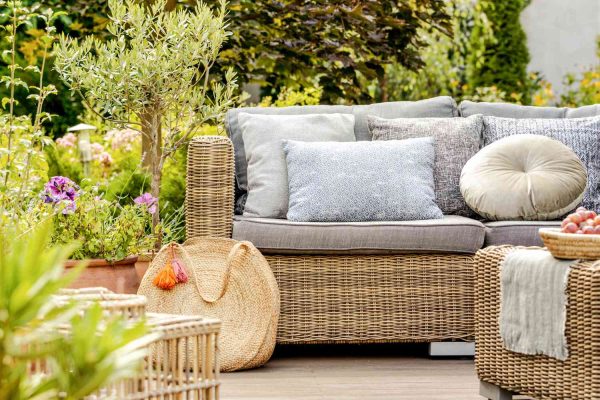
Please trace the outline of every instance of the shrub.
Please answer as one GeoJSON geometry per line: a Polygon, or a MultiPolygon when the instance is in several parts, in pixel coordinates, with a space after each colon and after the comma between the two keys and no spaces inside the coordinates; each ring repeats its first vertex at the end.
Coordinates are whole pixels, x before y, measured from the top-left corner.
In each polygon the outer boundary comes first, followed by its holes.
{"type": "Polygon", "coordinates": [[[496,86],[500,90],[509,94],[513,93],[522,94],[521,102],[529,104],[531,100],[527,68],[530,58],[527,46],[525,33],[520,23],[520,14],[527,4],[529,0],[505,0],[501,1],[485,0],[480,0],[480,4],[490,23],[494,34],[493,38],[488,37],[481,27],[475,26],[470,39],[471,48],[481,46],[482,50],[482,60],[472,60],[480,55],[473,53],[467,63],[472,67],[468,70],[467,82],[472,87],[485,87],[496,86]]]}

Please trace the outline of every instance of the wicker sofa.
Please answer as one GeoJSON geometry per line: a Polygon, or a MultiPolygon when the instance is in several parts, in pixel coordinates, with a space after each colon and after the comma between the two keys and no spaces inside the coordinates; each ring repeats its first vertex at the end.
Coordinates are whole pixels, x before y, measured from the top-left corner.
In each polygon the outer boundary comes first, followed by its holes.
{"type": "MultiPolygon", "coordinates": [[[[230,137],[199,137],[191,143],[188,154],[186,205],[187,236],[218,236],[251,241],[265,254],[279,283],[281,298],[281,313],[277,339],[279,343],[360,343],[470,341],[474,334],[474,289],[475,285],[474,254],[482,247],[502,244],[525,245],[540,245],[537,232],[540,226],[555,226],[555,222],[488,222],[457,216],[445,216],[444,220],[424,221],[361,223],[295,223],[284,220],[245,217],[238,215],[243,194],[240,184],[240,170],[244,169],[243,143],[236,124],[238,108],[228,112],[226,126],[230,137]]],[[[355,132],[358,140],[365,140],[366,115],[377,115],[384,118],[409,117],[458,117],[479,114],[507,117],[571,118],[600,115],[600,106],[581,107],[577,109],[528,107],[497,103],[462,102],[459,107],[449,96],[416,102],[395,102],[364,106],[317,106],[274,108],[244,108],[243,112],[282,114],[342,112],[356,115],[355,132]]]]}

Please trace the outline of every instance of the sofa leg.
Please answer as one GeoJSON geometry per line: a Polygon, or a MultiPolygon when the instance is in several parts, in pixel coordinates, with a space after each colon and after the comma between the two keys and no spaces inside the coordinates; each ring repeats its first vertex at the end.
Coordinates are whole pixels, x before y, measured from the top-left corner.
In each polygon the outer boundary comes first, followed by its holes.
{"type": "Polygon", "coordinates": [[[512,400],[513,396],[513,393],[498,386],[484,381],[480,381],[480,389],[479,394],[485,398],[489,400],[512,400]]]}
{"type": "Polygon", "coordinates": [[[429,355],[432,357],[470,357],[474,356],[475,352],[475,342],[433,342],[429,344],[429,355]]]}

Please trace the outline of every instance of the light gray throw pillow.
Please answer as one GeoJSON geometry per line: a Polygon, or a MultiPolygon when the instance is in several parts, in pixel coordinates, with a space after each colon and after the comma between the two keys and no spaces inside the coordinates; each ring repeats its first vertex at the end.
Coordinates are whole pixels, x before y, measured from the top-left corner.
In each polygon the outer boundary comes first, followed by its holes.
{"type": "Polygon", "coordinates": [[[483,115],[476,115],[465,118],[406,118],[384,119],[369,115],[368,124],[374,140],[399,140],[418,137],[435,137],[435,153],[434,175],[436,202],[444,214],[452,215],[473,216],[474,212],[469,208],[460,192],[460,177],[462,168],[471,157],[476,154],[480,147],[483,125],[483,115]]]}
{"type": "Polygon", "coordinates": [[[288,168],[289,190],[289,209],[287,215],[288,220],[303,222],[315,221],[330,222],[379,221],[393,221],[438,219],[444,216],[435,201],[433,173],[434,157],[434,140],[430,137],[395,141],[389,141],[345,143],[327,143],[284,141],[284,148],[288,168]]]}
{"type": "Polygon", "coordinates": [[[317,114],[295,115],[264,115],[240,113],[238,119],[242,134],[247,165],[248,195],[244,210],[243,216],[274,218],[285,218],[288,206],[288,179],[285,158],[282,147],[282,140],[289,139],[304,141],[323,141],[344,142],[355,141],[354,128],[354,116],[349,114],[317,114]]]}
{"type": "Polygon", "coordinates": [[[484,125],[483,144],[488,145],[500,139],[517,134],[529,134],[546,136],[558,140],[571,149],[581,160],[587,171],[588,177],[588,184],[583,199],[583,207],[600,212],[600,116],[580,118],[546,119],[542,118],[520,119],[484,116],[484,125]]]}

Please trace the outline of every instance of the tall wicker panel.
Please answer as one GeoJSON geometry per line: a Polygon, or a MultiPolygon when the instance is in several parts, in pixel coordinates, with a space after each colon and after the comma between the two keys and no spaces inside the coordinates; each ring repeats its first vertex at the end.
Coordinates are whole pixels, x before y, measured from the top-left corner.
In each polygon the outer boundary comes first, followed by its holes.
{"type": "Polygon", "coordinates": [[[228,138],[219,136],[204,136],[193,139],[188,150],[186,195],[185,205],[186,211],[186,233],[188,238],[205,236],[222,237],[231,237],[233,209],[234,205],[234,156],[232,144],[228,138]]]}
{"type": "Polygon", "coordinates": [[[321,343],[334,342],[353,343],[398,342],[426,342],[451,339],[471,339],[473,335],[473,295],[474,275],[472,257],[467,255],[427,255],[410,254],[406,255],[374,256],[266,256],[274,272],[280,288],[281,298],[281,312],[278,333],[278,343],[321,343]]]}
{"type": "MultiPolygon", "coordinates": [[[[341,256],[309,256],[273,255],[267,256],[279,284],[281,299],[281,312],[277,339],[278,343],[326,343],[425,342],[441,340],[471,340],[474,333],[474,272],[472,256],[459,254],[399,254],[381,256],[363,255],[341,256]]],[[[226,137],[201,137],[194,140],[188,151],[188,185],[186,197],[186,220],[188,237],[203,236],[231,237],[233,217],[234,183],[233,151],[231,143],[226,137]]]]}
{"type": "Polygon", "coordinates": [[[500,294],[500,265],[507,253],[513,249],[511,246],[487,247],[479,252],[475,257],[476,275],[476,367],[480,379],[516,393],[527,395],[539,399],[600,399],[600,262],[579,262],[572,270],[569,277],[566,332],[570,356],[565,362],[544,356],[530,356],[508,351],[503,347],[499,332],[500,294]]]}

